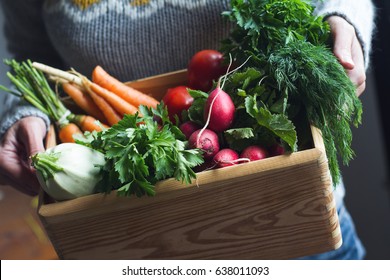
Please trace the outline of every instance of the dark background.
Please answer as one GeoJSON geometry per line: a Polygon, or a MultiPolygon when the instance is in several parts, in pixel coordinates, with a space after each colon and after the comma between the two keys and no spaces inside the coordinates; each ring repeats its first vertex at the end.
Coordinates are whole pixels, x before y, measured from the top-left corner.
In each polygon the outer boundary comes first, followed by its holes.
{"type": "Polygon", "coordinates": [[[343,175],[347,190],[346,203],[355,221],[356,227],[361,238],[366,247],[368,259],[390,259],[390,183],[389,179],[390,139],[390,90],[389,86],[390,78],[389,66],[390,62],[390,0],[377,0],[373,1],[377,8],[376,29],[373,41],[371,63],[368,73],[367,88],[362,98],[364,108],[363,125],[354,131],[353,147],[356,153],[356,159],[351,162],[349,167],[343,167],[343,175]]]}

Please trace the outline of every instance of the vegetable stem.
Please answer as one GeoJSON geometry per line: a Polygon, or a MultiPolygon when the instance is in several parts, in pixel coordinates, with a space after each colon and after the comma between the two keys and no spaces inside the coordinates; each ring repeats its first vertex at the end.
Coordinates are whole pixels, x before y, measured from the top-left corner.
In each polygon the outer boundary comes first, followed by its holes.
{"type": "Polygon", "coordinates": [[[56,173],[63,171],[63,168],[56,164],[59,158],[59,153],[39,153],[32,156],[32,165],[39,171],[40,171],[45,181],[46,181],[51,178],[53,178],[56,173]]]}

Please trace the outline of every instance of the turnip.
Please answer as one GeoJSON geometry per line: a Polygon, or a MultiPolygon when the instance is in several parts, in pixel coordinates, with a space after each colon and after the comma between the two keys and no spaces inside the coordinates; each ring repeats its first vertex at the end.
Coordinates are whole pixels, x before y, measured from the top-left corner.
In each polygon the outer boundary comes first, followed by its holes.
{"type": "Polygon", "coordinates": [[[187,121],[183,123],[182,123],[179,128],[185,136],[188,140],[192,133],[201,128],[197,123],[191,121],[187,121]]]}
{"type": "Polygon", "coordinates": [[[240,158],[246,158],[252,161],[260,160],[268,157],[269,156],[268,151],[264,148],[260,146],[256,145],[251,145],[253,146],[249,146],[242,151],[240,155],[240,158]]]}
{"type": "Polygon", "coordinates": [[[203,157],[206,159],[210,159],[214,157],[214,156],[220,149],[219,141],[218,139],[218,135],[213,131],[209,129],[199,129],[194,132],[193,132],[189,138],[189,146],[192,148],[196,148],[200,149],[204,151],[203,157]]]}
{"type": "Polygon", "coordinates": [[[37,171],[37,178],[45,192],[49,194],[53,198],[59,201],[71,199],[91,194],[95,192],[95,188],[97,184],[101,179],[100,169],[105,163],[105,157],[103,153],[88,147],[74,143],[62,143],[41,153],[36,154],[32,158],[32,162],[37,171]]]}
{"type": "Polygon", "coordinates": [[[231,149],[227,148],[221,150],[213,157],[213,161],[216,167],[219,168],[234,165],[238,163],[239,156],[237,152],[231,149]]]}

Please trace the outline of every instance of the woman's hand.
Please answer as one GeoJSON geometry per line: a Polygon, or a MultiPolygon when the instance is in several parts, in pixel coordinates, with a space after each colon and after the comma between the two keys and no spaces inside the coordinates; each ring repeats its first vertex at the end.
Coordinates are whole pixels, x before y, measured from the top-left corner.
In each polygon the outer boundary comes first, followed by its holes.
{"type": "Polygon", "coordinates": [[[362,48],[356,34],[354,27],[344,19],[338,16],[332,16],[327,19],[330,25],[333,38],[333,51],[335,55],[338,59],[342,66],[346,69],[347,73],[351,80],[357,87],[357,96],[361,95],[365,89],[366,85],[366,79],[364,59],[362,48]]]}
{"type": "Polygon", "coordinates": [[[35,171],[32,167],[30,157],[38,152],[44,151],[44,146],[43,141],[46,134],[46,126],[44,121],[38,117],[25,117],[14,124],[5,134],[0,144],[0,183],[9,185],[28,195],[34,195],[38,194],[39,188],[39,183],[35,175],[35,171]]]}

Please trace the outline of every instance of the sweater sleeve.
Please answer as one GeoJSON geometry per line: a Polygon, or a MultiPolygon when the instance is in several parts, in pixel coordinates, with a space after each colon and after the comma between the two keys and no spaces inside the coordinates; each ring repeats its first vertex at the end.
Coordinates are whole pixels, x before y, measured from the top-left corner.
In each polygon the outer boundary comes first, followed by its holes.
{"type": "Polygon", "coordinates": [[[342,17],[354,26],[358,40],[360,41],[363,51],[365,59],[365,67],[367,68],[369,64],[371,48],[371,44],[375,22],[374,21],[375,12],[375,8],[371,0],[329,0],[325,1],[317,0],[318,1],[313,1],[316,6],[315,13],[318,15],[324,16],[325,18],[330,16],[335,15],[342,17]]]}
{"type": "MultiPolygon", "coordinates": [[[[40,62],[59,67],[62,63],[57,53],[53,47],[48,36],[43,22],[42,11],[44,1],[40,0],[0,0],[0,4],[5,18],[4,25],[4,33],[7,41],[6,46],[12,57],[19,61],[29,59],[40,62]]],[[[0,123],[0,137],[1,139],[5,132],[17,121],[24,117],[31,116],[41,117],[48,126],[49,118],[39,110],[13,96],[9,95],[4,102],[5,111],[1,114],[0,123]]]]}
{"type": "Polygon", "coordinates": [[[39,117],[43,119],[46,125],[47,130],[50,123],[49,117],[39,110],[24,102],[20,102],[19,98],[12,95],[8,95],[5,99],[5,107],[9,109],[3,113],[0,122],[0,140],[4,136],[5,132],[16,122],[24,117],[33,116],[39,117]]]}

